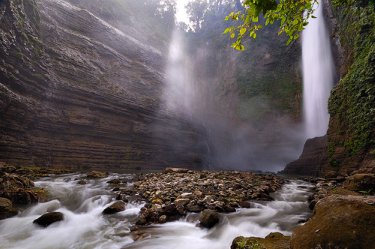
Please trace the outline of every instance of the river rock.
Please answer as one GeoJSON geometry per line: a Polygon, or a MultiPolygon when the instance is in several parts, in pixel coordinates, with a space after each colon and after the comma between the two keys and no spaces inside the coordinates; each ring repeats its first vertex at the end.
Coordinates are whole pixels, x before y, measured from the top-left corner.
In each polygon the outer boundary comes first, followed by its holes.
{"type": "Polygon", "coordinates": [[[106,182],[109,184],[111,184],[116,185],[121,184],[121,180],[116,178],[117,179],[113,179],[106,182]]]}
{"type": "Polygon", "coordinates": [[[27,177],[16,174],[10,173],[4,173],[4,171],[0,177],[0,197],[6,198],[12,201],[13,204],[22,205],[28,205],[34,203],[36,203],[41,200],[45,200],[47,197],[47,191],[41,188],[37,188],[34,186],[34,182],[27,177]]]}
{"type": "Polygon", "coordinates": [[[294,230],[291,240],[291,249],[320,248],[334,248],[363,249],[374,248],[375,220],[375,197],[352,196],[332,195],[318,201],[315,207],[313,217],[303,225],[294,230]]]}
{"type": "Polygon", "coordinates": [[[64,217],[63,213],[59,212],[49,212],[51,213],[47,213],[41,216],[37,219],[33,221],[33,223],[38,225],[42,227],[47,227],[52,224],[56,222],[62,221],[64,218],[64,217]]]}
{"type": "Polygon", "coordinates": [[[234,239],[230,248],[233,249],[242,249],[246,248],[253,249],[290,249],[290,236],[286,236],[280,233],[276,232],[275,233],[271,233],[264,238],[251,237],[247,238],[241,236],[234,239]]]}
{"type": "MultiPolygon", "coordinates": [[[[134,184],[133,192],[147,203],[141,211],[137,224],[144,225],[154,223],[160,223],[160,218],[163,214],[167,216],[167,221],[172,221],[180,218],[190,212],[198,213],[208,209],[226,213],[235,212],[240,202],[251,200],[270,200],[270,194],[280,188],[284,181],[275,175],[257,174],[246,172],[224,171],[210,172],[212,171],[198,171],[174,169],[158,173],[153,173],[145,174],[138,178],[134,184]]],[[[122,188],[121,194],[126,194],[122,188]]]]}
{"type": "Polygon", "coordinates": [[[235,238],[233,242],[232,241],[231,249],[243,249],[247,248],[252,249],[290,249],[290,236],[285,236],[281,233],[275,232],[276,233],[271,233],[267,236],[265,238],[261,238],[253,237],[246,238],[242,236],[235,238]]]}
{"type": "Polygon", "coordinates": [[[126,204],[125,202],[121,201],[116,201],[116,202],[112,204],[108,207],[104,209],[102,213],[105,214],[114,214],[125,210],[126,204]]]}
{"type": "Polygon", "coordinates": [[[13,204],[12,203],[9,199],[0,197],[0,220],[3,219],[9,218],[13,216],[17,215],[17,210],[13,208],[13,204]]]}
{"type": "Polygon", "coordinates": [[[206,228],[211,228],[215,226],[220,220],[219,214],[216,211],[207,209],[203,211],[202,211],[200,215],[199,220],[200,221],[199,225],[206,228]]]}
{"type": "Polygon", "coordinates": [[[177,199],[173,202],[177,205],[175,206],[183,206],[187,205],[190,201],[189,199],[180,198],[182,199],[177,199]]]}

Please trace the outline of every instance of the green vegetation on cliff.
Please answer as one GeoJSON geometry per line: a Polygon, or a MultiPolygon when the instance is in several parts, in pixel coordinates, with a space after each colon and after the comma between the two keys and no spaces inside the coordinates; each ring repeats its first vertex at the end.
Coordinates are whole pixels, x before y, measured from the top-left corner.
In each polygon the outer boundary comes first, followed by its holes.
{"type": "Polygon", "coordinates": [[[363,157],[371,157],[371,152],[374,148],[375,144],[374,140],[375,120],[375,13],[373,3],[363,2],[347,3],[341,7],[336,8],[335,10],[339,25],[339,30],[340,40],[345,50],[345,65],[346,71],[342,79],[333,91],[329,103],[329,110],[331,117],[328,134],[329,144],[329,152],[331,167],[334,171],[340,170],[342,174],[362,166],[357,163],[362,161],[363,157]]]}

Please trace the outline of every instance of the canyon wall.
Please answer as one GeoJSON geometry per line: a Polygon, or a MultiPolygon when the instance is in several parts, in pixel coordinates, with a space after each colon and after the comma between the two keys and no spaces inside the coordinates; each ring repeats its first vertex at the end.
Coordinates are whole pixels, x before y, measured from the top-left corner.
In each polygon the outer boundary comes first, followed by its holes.
{"type": "Polygon", "coordinates": [[[171,116],[159,109],[159,102],[164,78],[165,46],[169,41],[156,38],[161,43],[154,45],[146,42],[152,38],[142,34],[152,34],[153,27],[144,27],[141,34],[127,27],[118,28],[81,6],[74,5],[75,1],[47,0],[0,0],[0,160],[17,165],[64,166],[84,169],[90,167],[95,167],[114,170],[141,168],[156,168],[168,165],[197,166],[202,163],[201,146],[204,134],[199,127],[193,127],[183,120],[171,116]],[[168,141],[172,139],[179,142],[172,147],[168,141]]]}

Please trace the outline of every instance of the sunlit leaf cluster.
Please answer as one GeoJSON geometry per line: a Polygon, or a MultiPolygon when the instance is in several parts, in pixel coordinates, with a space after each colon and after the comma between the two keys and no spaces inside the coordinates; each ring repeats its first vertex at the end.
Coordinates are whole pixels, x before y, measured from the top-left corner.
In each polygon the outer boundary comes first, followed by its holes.
{"type": "Polygon", "coordinates": [[[272,0],[246,0],[242,2],[243,9],[239,11],[230,13],[225,19],[234,23],[233,25],[225,29],[224,33],[229,35],[231,39],[233,39],[232,47],[237,50],[244,50],[243,39],[244,37],[248,36],[255,39],[259,30],[261,30],[264,26],[277,22],[280,27],[278,33],[279,35],[286,34],[289,38],[287,44],[299,38],[301,32],[308,23],[309,17],[314,18],[313,13],[317,5],[317,0],[282,0],[278,1],[272,0]],[[264,18],[264,22],[259,21],[262,16],[264,18]]]}

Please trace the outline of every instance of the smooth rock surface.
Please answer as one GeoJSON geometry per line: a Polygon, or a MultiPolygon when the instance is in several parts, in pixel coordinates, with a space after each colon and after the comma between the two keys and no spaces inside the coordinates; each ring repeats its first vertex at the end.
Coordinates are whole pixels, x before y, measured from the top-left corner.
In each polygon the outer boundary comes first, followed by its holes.
{"type": "Polygon", "coordinates": [[[294,230],[291,239],[291,249],[297,249],[320,248],[336,248],[359,249],[374,249],[375,219],[375,197],[331,195],[318,201],[314,209],[314,215],[308,222],[294,230]]]}
{"type": "Polygon", "coordinates": [[[105,214],[114,214],[125,210],[126,204],[125,202],[121,201],[116,201],[116,202],[112,204],[108,207],[104,209],[102,213],[105,214]]]}
{"type": "Polygon", "coordinates": [[[206,228],[210,228],[209,229],[215,226],[220,220],[219,214],[215,211],[206,209],[201,212],[199,219],[200,222],[199,225],[206,228]]]}
{"type": "Polygon", "coordinates": [[[37,219],[33,221],[33,223],[38,225],[42,227],[47,227],[52,224],[63,220],[64,218],[64,217],[63,213],[59,212],[49,212],[51,213],[47,213],[41,216],[37,219]]]}

